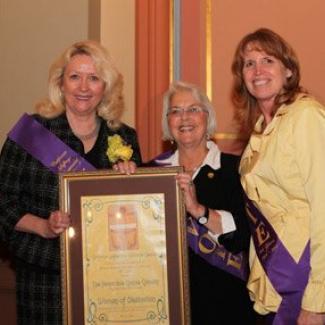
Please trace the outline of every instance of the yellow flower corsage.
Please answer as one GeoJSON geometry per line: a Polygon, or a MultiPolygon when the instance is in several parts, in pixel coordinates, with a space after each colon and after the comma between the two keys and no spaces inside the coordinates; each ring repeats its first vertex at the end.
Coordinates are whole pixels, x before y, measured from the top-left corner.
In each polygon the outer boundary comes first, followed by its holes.
{"type": "Polygon", "coordinates": [[[108,148],[106,153],[108,158],[111,163],[115,163],[119,160],[126,161],[130,159],[132,157],[133,151],[130,145],[126,145],[121,137],[117,134],[116,134],[112,136],[108,136],[108,148]]]}

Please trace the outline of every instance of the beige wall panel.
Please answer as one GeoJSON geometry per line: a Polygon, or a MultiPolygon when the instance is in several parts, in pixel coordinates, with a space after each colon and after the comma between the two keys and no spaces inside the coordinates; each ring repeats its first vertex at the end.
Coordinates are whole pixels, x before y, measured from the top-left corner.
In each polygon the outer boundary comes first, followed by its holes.
{"type": "MultiPolygon", "coordinates": [[[[87,38],[88,32],[88,2],[93,0],[0,0],[0,107],[1,111],[0,128],[0,148],[2,145],[8,132],[19,117],[25,112],[30,113],[34,112],[34,103],[47,94],[47,81],[49,65],[61,51],[75,41],[87,38]]],[[[14,272],[9,263],[7,253],[0,242],[0,304],[5,311],[0,324],[16,324],[14,272]]],[[[93,28],[94,33],[97,28],[93,28]]]]}
{"type": "Polygon", "coordinates": [[[126,109],[122,120],[133,127],[135,123],[135,116],[134,112],[135,108],[135,5],[136,1],[130,0],[102,0],[101,3],[101,32],[100,32],[102,44],[109,50],[119,70],[122,74],[124,78],[124,87],[125,103],[126,109]]]}
{"type": "Polygon", "coordinates": [[[34,103],[47,94],[47,85],[48,67],[56,56],[66,47],[75,41],[87,38],[88,32],[88,0],[28,0],[0,0],[0,42],[1,46],[0,55],[0,106],[2,114],[0,121],[0,148],[8,131],[14,123],[23,112],[34,112],[34,103]]]}
{"type": "Polygon", "coordinates": [[[234,129],[231,124],[232,114],[232,106],[230,100],[230,93],[232,78],[230,68],[234,51],[240,39],[246,34],[260,27],[266,27],[272,29],[281,35],[294,47],[300,60],[302,77],[302,84],[325,104],[325,44],[322,40],[324,27],[325,1],[321,0],[298,1],[294,0],[250,0],[240,1],[236,0],[218,1],[212,0],[212,45],[213,61],[212,65],[213,87],[213,101],[217,111],[219,132],[230,132],[234,129]]]}

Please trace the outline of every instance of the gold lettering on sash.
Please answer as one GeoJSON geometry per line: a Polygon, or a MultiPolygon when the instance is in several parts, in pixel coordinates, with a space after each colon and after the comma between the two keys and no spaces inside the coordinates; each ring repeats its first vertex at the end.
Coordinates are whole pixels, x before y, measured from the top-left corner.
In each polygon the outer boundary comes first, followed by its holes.
{"type": "Polygon", "coordinates": [[[235,268],[237,270],[242,270],[243,259],[241,254],[233,254],[226,250],[223,246],[219,244],[209,236],[208,232],[200,235],[197,231],[195,227],[192,218],[191,222],[188,227],[188,231],[189,231],[198,237],[198,246],[200,253],[207,255],[216,256],[223,260],[223,263],[229,267],[235,268]]]}
{"type": "Polygon", "coordinates": [[[187,232],[197,237],[199,236],[199,234],[194,224],[194,222],[192,218],[189,218],[189,224],[187,226],[187,232]]]}
{"type": "Polygon", "coordinates": [[[221,246],[217,244],[216,245],[216,249],[215,254],[217,255],[224,260],[226,259],[227,255],[227,251],[221,246]]]}
{"type": "Polygon", "coordinates": [[[246,211],[252,222],[255,224],[257,223],[257,219],[250,211],[249,206],[250,205],[246,204],[246,211]]]}
{"type": "Polygon", "coordinates": [[[60,172],[61,171],[65,170],[68,164],[70,163],[71,159],[69,156],[68,158],[64,160],[61,162],[60,163],[58,168],[60,172]]]}
{"type": "Polygon", "coordinates": [[[241,256],[237,255],[236,255],[229,253],[227,264],[228,265],[229,265],[239,270],[241,269],[242,264],[242,260],[241,256]]]}
{"type": "Polygon", "coordinates": [[[52,161],[50,165],[53,167],[58,166],[64,157],[66,156],[67,152],[68,151],[63,151],[61,155],[60,155],[53,161],[52,161]]]}
{"type": "Polygon", "coordinates": [[[264,260],[273,252],[276,246],[276,240],[272,237],[270,233],[267,229],[264,223],[254,216],[252,212],[251,212],[248,204],[246,204],[246,207],[247,213],[251,221],[254,225],[254,233],[255,231],[254,237],[256,238],[255,245],[258,245],[255,248],[258,252],[261,259],[264,260]]]}
{"type": "Polygon", "coordinates": [[[265,228],[265,225],[262,223],[260,223],[257,227],[255,231],[256,231],[256,236],[258,241],[258,245],[261,246],[270,238],[270,235],[265,228]]]}
{"type": "Polygon", "coordinates": [[[260,256],[262,260],[264,260],[272,253],[276,246],[276,243],[274,239],[272,239],[272,240],[266,243],[265,244],[265,245],[258,247],[259,253],[260,256]]]}
{"type": "MultiPolygon", "coordinates": [[[[78,157],[68,156],[68,152],[67,151],[63,151],[56,159],[52,161],[50,165],[53,167],[57,167],[59,171],[71,171],[75,169],[80,163],[81,162],[79,158],[78,157]]],[[[85,171],[85,169],[82,170],[85,171]]]]}
{"type": "Polygon", "coordinates": [[[80,163],[79,159],[76,157],[75,156],[74,160],[73,160],[71,165],[68,169],[68,171],[72,171],[74,168],[75,167],[80,163]]]}
{"type": "Polygon", "coordinates": [[[274,239],[272,239],[272,240],[266,243],[265,243],[264,247],[265,251],[268,251],[266,252],[270,253],[275,249],[276,243],[274,239]]]}
{"type": "Polygon", "coordinates": [[[210,239],[210,238],[207,233],[206,233],[201,236],[200,235],[199,242],[199,248],[202,253],[207,254],[211,253],[215,250],[216,246],[216,242],[210,239]],[[211,247],[207,247],[204,243],[203,240],[206,241],[211,244],[211,247]]]}

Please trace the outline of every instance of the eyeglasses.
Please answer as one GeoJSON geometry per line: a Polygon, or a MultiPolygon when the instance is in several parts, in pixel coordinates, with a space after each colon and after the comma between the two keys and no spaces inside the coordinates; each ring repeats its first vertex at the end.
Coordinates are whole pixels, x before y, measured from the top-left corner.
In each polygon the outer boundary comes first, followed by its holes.
{"type": "Polygon", "coordinates": [[[199,106],[193,105],[194,106],[184,107],[170,107],[167,112],[167,116],[173,116],[178,117],[182,116],[183,113],[187,113],[188,115],[193,116],[197,115],[202,112],[206,112],[208,111],[204,108],[199,106]]]}

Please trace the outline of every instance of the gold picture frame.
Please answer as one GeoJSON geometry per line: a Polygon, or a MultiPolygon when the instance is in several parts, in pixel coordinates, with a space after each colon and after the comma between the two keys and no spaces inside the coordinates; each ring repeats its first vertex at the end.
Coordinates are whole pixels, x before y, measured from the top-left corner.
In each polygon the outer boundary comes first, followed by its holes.
{"type": "Polygon", "coordinates": [[[174,176],[181,171],[181,167],[156,167],[154,168],[138,168],[136,174],[128,175],[106,170],[88,172],[66,173],[60,174],[60,209],[71,214],[72,226],[61,236],[63,319],[65,325],[100,324],[116,325],[134,324],[144,325],[149,324],[189,325],[189,306],[186,231],[185,216],[181,193],[174,176]]]}

